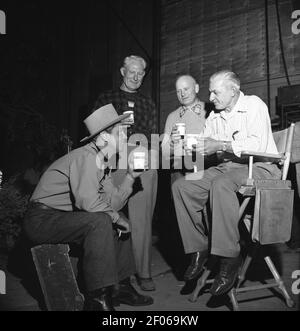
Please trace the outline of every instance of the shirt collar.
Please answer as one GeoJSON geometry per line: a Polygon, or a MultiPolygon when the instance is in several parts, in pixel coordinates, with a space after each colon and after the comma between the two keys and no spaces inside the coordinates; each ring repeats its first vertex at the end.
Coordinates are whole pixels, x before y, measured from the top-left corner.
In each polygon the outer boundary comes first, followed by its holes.
{"type": "Polygon", "coordinates": [[[232,111],[232,113],[239,112],[247,112],[248,109],[247,108],[245,104],[245,96],[243,92],[241,91],[240,90],[240,94],[237,102],[233,108],[232,111]]]}
{"type": "Polygon", "coordinates": [[[230,113],[226,113],[225,110],[218,112],[213,111],[215,112],[212,114],[212,119],[220,117],[225,118],[227,118],[233,116],[235,113],[240,112],[247,112],[248,110],[245,103],[245,96],[243,92],[241,90],[240,93],[238,100],[230,113]]]}
{"type": "Polygon", "coordinates": [[[189,110],[190,111],[192,111],[198,115],[201,115],[204,109],[203,104],[202,105],[198,99],[197,99],[195,103],[191,106],[181,106],[180,109],[180,117],[183,117],[185,113],[189,110]]]}
{"type": "Polygon", "coordinates": [[[100,151],[99,150],[97,146],[94,141],[91,141],[91,142],[85,145],[84,148],[88,150],[94,154],[96,154],[100,151]]]}
{"type": "Polygon", "coordinates": [[[102,163],[103,161],[106,165],[106,168],[104,170],[105,173],[106,169],[107,169],[111,170],[110,161],[101,151],[94,142],[90,142],[90,143],[84,146],[85,148],[97,156],[98,154],[98,158],[99,156],[102,163]]]}

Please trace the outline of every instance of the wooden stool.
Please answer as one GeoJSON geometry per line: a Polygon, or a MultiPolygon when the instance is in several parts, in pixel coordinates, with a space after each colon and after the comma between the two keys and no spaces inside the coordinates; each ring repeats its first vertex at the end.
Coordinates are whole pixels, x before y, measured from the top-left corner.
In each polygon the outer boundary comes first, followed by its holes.
{"type": "Polygon", "coordinates": [[[48,311],[81,311],[83,308],[84,297],[79,290],[73,270],[68,252],[69,252],[69,246],[65,244],[43,245],[33,247],[31,250],[33,258],[45,300],[48,311]]]}

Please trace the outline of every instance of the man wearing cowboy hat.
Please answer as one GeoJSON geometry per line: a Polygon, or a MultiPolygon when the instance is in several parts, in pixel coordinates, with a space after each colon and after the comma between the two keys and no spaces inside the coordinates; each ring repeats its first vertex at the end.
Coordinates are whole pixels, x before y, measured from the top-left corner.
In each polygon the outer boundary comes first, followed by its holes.
{"type": "Polygon", "coordinates": [[[84,121],[90,135],[82,140],[87,144],[70,152],[53,163],[45,172],[41,178],[32,196],[29,208],[24,221],[24,228],[25,232],[34,244],[76,243],[83,246],[83,269],[86,287],[85,310],[113,311],[115,304],[122,303],[135,306],[149,305],[153,303],[153,298],[139,294],[130,283],[130,276],[135,273],[135,267],[130,238],[127,234],[130,230],[130,225],[124,215],[118,212],[125,204],[132,191],[132,185],[135,179],[140,173],[134,171],[131,159],[125,178],[119,187],[115,187],[111,180],[109,165],[109,151],[121,152],[126,143],[126,136],[120,123],[127,115],[118,116],[112,104],[98,109],[84,121]],[[113,286],[119,283],[118,290],[113,293],[113,286]]]}

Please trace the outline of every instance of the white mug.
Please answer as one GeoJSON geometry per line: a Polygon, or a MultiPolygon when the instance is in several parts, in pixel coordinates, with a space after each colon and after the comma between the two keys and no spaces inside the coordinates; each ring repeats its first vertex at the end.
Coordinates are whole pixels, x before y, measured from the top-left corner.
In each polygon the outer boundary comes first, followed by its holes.
{"type": "Polygon", "coordinates": [[[193,134],[187,134],[186,139],[186,147],[188,150],[192,150],[193,149],[193,145],[197,145],[198,142],[197,135],[193,134]]]}
{"type": "Polygon", "coordinates": [[[133,167],[134,171],[144,171],[146,167],[146,156],[145,152],[134,152],[133,157],[133,167]]]}
{"type": "Polygon", "coordinates": [[[185,133],[186,126],[185,123],[176,123],[177,132],[178,131],[180,136],[183,137],[184,137],[185,133]]]}
{"type": "Polygon", "coordinates": [[[132,111],[125,111],[123,112],[124,116],[126,114],[130,114],[130,116],[126,118],[122,121],[123,124],[128,125],[133,125],[134,123],[134,112],[132,111]]]}

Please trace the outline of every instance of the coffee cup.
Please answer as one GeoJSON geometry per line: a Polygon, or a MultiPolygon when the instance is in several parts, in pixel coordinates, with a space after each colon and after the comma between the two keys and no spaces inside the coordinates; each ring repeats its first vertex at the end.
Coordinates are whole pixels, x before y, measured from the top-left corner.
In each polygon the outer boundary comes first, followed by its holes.
{"type": "Polygon", "coordinates": [[[146,153],[144,152],[134,152],[133,157],[133,167],[134,171],[141,172],[146,170],[146,153]]]}
{"type": "Polygon", "coordinates": [[[188,150],[192,150],[195,145],[197,145],[198,141],[197,139],[197,135],[188,134],[186,137],[186,147],[188,150]]]}
{"type": "Polygon", "coordinates": [[[124,110],[123,115],[129,114],[130,115],[126,118],[122,120],[122,124],[127,125],[133,125],[134,123],[134,112],[132,111],[125,111],[124,110]]]}
{"type": "Polygon", "coordinates": [[[183,137],[184,139],[186,128],[186,127],[185,123],[176,123],[176,128],[178,132],[182,139],[183,137]]]}

